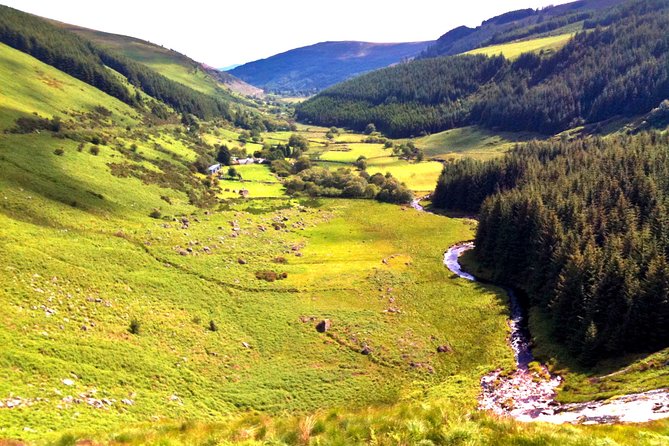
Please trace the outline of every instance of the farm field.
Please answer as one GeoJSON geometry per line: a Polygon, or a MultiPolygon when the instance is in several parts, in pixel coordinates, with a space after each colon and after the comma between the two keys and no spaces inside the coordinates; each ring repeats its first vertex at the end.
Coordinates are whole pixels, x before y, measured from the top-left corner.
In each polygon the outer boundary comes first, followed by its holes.
{"type": "Polygon", "coordinates": [[[513,60],[522,54],[530,52],[555,52],[565,45],[574,35],[574,33],[568,33],[564,34],[517,41],[480,48],[469,51],[465,53],[473,55],[478,54],[482,54],[488,56],[495,56],[500,54],[508,59],[513,60]]]}
{"type": "Polygon", "coordinates": [[[445,131],[416,139],[414,143],[425,151],[426,156],[444,161],[460,159],[466,157],[475,159],[484,160],[500,156],[514,147],[516,143],[528,141],[534,138],[540,138],[540,136],[529,133],[495,132],[476,126],[470,126],[445,131]]]}

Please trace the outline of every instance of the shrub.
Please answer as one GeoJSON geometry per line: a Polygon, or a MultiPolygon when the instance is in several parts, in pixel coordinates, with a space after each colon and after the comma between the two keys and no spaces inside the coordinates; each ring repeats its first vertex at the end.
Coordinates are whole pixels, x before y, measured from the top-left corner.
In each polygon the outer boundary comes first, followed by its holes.
{"type": "Polygon", "coordinates": [[[21,117],[16,120],[16,126],[9,132],[23,134],[31,133],[42,130],[57,132],[61,131],[61,123],[60,118],[48,119],[36,117],[37,118],[29,117],[21,117]]]}
{"type": "Polygon", "coordinates": [[[215,322],[214,320],[210,320],[209,325],[209,330],[213,332],[214,332],[218,331],[218,327],[215,322]]]}
{"type": "Polygon", "coordinates": [[[259,280],[264,280],[268,282],[273,282],[277,280],[286,279],[288,276],[287,272],[279,273],[272,271],[265,270],[261,271],[256,271],[256,278],[259,280]]]}
{"type": "Polygon", "coordinates": [[[65,152],[64,151],[62,148],[58,148],[54,150],[54,154],[58,156],[60,156],[64,155],[65,152]]]}
{"type": "Polygon", "coordinates": [[[158,209],[154,209],[149,215],[149,217],[156,219],[160,219],[162,216],[162,214],[160,210],[158,209]]]}
{"type": "Polygon", "coordinates": [[[97,156],[99,153],[100,152],[100,148],[96,145],[93,145],[95,146],[90,147],[89,152],[93,155],[97,156]]]}
{"type": "Polygon", "coordinates": [[[257,271],[256,274],[256,278],[259,280],[264,280],[268,282],[273,282],[277,280],[277,273],[272,271],[257,271]]]}
{"type": "Polygon", "coordinates": [[[141,325],[140,321],[135,318],[133,318],[130,323],[129,327],[129,331],[130,333],[135,335],[139,335],[141,330],[141,325]]]}

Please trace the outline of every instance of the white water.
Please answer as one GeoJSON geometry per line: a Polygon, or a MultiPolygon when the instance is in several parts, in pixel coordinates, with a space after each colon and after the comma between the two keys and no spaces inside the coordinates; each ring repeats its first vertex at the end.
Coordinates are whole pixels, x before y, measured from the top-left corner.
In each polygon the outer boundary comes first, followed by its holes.
{"type": "MultiPolygon", "coordinates": [[[[538,374],[536,366],[529,370],[528,365],[533,359],[529,345],[530,338],[522,308],[512,290],[506,290],[509,295],[511,318],[508,323],[511,329],[510,343],[515,355],[517,369],[510,375],[503,375],[499,370],[486,375],[481,379],[482,393],[479,400],[479,408],[501,415],[509,416],[523,422],[540,421],[558,424],[569,423],[590,424],[633,423],[645,422],[669,417],[669,389],[660,389],[647,392],[627,395],[607,400],[570,404],[562,404],[555,401],[557,388],[562,382],[561,377],[550,374],[545,366],[541,365],[538,374]]],[[[463,243],[451,247],[444,255],[444,263],[446,267],[461,278],[472,281],[477,281],[475,277],[463,270],[458,260],[461,254],[474,247],[474,243],[463,243]]]]}

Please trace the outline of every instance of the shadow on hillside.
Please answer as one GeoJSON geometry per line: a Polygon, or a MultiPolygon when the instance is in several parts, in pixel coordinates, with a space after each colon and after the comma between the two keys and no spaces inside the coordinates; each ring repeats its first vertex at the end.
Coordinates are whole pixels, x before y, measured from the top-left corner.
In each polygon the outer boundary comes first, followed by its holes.
{"type": "Polygon", "coordinates": [[[96,191],[87,183],[65,173],[57,164],[59,157],[53,153],[58,144],[54,144],[48,150],[43,147],[35,147],[34,144],[48,143],[49,140],[35,139],[33,135],[3,135],[0,139],[0,179],[5,185],[4,195],[0,198],[3,202],[3,212],[17,219],[27,221],[44,226],[61,226],[53,220],[54,214],[58,212],[58,208],[42,211],[39,206],[13,206],[17,201],[30,200],[40,197],[57,205],[72,208],[95,215],[107,215],[118,211],[118,206],[96,191]],[[24,195],[15,201],[8,195],[14,193],[24,195]]]}

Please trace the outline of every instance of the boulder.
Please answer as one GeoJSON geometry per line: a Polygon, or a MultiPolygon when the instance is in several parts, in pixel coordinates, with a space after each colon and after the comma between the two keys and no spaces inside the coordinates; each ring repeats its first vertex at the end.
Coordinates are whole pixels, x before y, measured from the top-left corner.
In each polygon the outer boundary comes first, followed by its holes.
{"type": "Polygon", "coordinates": [[[316,330],[320,333],[324,333],[330,329],[332,325],[332,321],[328,319],[324,319],[319,322],[316,326],[316,330]]]}
{"type": "Polygon", "coordinates": [[[452,348],[448,345],[444,344],[443,345],[439,345],[437,348],[437,352],[440,353],[450,353],[452,352],[452,348]]]}
{"type": "Polygon", "coordinates": [[[369,355],[372,353],[372,349],[369,346],[365,345],[364,345],[360,352],[361,354],[365,355],[369,355]]]}

